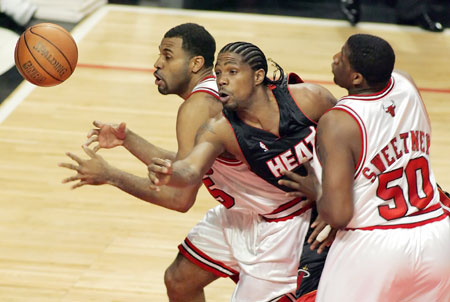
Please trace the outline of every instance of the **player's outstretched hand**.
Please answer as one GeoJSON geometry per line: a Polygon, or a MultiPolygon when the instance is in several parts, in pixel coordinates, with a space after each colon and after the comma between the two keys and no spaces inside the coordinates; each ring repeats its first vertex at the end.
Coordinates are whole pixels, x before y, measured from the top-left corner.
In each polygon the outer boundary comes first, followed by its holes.
{"type": "Polygon", "coordinates": [[[150,180],[150,188],[154,190],[159,191],[159,186],[162,186],[168,184],[170,180],[173,171],[172,167],[172,163],[170,160],[166,159],[157,158],[153,158],[151,162],[148,166],[148,176],[150,180]]]}
{"type": "Polygon", "coordinates": [[[94,143],[98,143],[92,147],[92,151],[96,152],[101,148],[111,148],[123,145],[126,135],[126,124],[127,123],[123,122],[119,124],[115,124],[103,123],[99,121],[94,121],[93,124],[96,128],[90,130],[87,135],[88,138],[84,145],[89,146],[94,143]]]}
{"type": "Polygon", "coordinates": [[[321,187],[314,170],[309,163],[304,163],[304,165],[307,170],[307,176],[302,176],[296,173],[290,171],[282,170],[280,173],[287,177],[278,181],[279,184],[290,188],[296,190],[293,192],[288,192],[287,195],[292,197],[303,196],[307,196],[308,199],[315,201],[319,199],[321,194],[321,187]]]}
{"type": "Polygon", "coordinates": [[[97,154],[91,149],[84,145],[82,147],[85,152],[89,157],[89,159],[85,160],[72,153],[68,152],[65,154],[74,161],[71,163],[59,163],[58,166],[73,170],[77,172],[75,175],[67,178],[62,181],[64,183],[79,181],[70,188],[74,189],[80,187],[84,185],[100,185],[104,184],[108,182],[108,173],[110,166],[101,156],[97,154]]]}
{"type": "Polygon", "coordinates": [[[311,234],[307,240],[311,244],[310,247],[313,250],[317,248],[317,252],[320,254],[327,247],[331,245],[335,238],[337,230],[333,228],[329,225],[323,221],[319,215],[313,223],[311,224],[311,228],[314,228],[314,230],[311,234]]]}

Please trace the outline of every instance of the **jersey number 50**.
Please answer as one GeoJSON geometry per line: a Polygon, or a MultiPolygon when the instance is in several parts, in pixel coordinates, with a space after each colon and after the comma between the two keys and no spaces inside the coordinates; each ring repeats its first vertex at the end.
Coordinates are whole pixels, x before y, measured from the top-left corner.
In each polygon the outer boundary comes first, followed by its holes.
{"type": "Polygon", "coordinates": [[[377,196],[386,201],[393,200],[395,205],[392,209],[389,205],[382,205],[378,207],[380,215],[387,220],[391,220],[405,216],[408,211],[408,204],[412,205],[420,210],[426,208],[434,196],[434,192],[432,184],[429,177],[429,167],[427,159],[423,157],[419,157],[410,161],[405,168],[401,168],[391,171],[379,175],[379,185],[377,189],[377,196]],[[405,198],[405,193],[399,185],[388,187],[389,182],[399,179],[405,175],[408,186],[407,198],[405,198]],[[419,193],[418,187],[420,184],[423,190],[419,193]]]}

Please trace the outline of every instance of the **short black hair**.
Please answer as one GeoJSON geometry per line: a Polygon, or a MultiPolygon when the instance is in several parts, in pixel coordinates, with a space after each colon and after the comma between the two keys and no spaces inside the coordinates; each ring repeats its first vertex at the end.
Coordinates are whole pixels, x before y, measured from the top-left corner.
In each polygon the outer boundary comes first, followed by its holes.
{"type": "Polygon", "coordinates": [[[368,83],[370,85],[384,83],[388,82],[391,76],[395,62],[395,56],[394,51],[389,43],[383,39],[379,37],[367,34],[357,34],[350,36],[346,43],[349,50],[347,56],[351,66],[355,71],[361,73],[368,83]]]}
{"type": "Polygon", "coordinates": [[[202,56],[205,61],[205,67],[212,67],[214,62],[214,56],[216,49],[216,45],[215,40],[212,36],[203,26],[193,23],[185,23],[174,27],[167,31],[163,38],[173,38],[178,37],[182,39],[182,48],[193,56],[202,56]]]}
{"type": "Polygon", "coordinates": [[[281,73],[277,80],[272,80],[267,77],[268,67],[267,60],[265,55],[260,48],[253,44],[248,42],[243,42],[239,41],[235,42],[229,43],[222,48],[219,52],[219,54],[229,52],[239,54],[244,62],[245,62],[255,71],[262,69],[266,72],[265,73],[264,84],[274,84],[278,83],[282,81],[284,77],[284,72],[282,68],[276,62],[272,61],[276,68],[276,72],[281,73]]]}

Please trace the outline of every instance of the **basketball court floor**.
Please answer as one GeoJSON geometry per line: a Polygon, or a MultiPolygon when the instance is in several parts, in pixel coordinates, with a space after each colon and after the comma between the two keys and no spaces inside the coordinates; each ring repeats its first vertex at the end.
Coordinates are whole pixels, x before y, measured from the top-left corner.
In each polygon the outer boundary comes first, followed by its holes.
{"type": "MultiPolygon", "coordinates": [[[[355,28],[342,21],[169,9],[129,6],[106,5],[71,30],[79,46],[79,63],[73,75],[63,84],[50,88],[36,87],[24,81],[0,106],[0,301],[21,302],[130,302],[167,301],[163,279],[164,270],[174,259],[179,244],[193,225],[216,203],[202,187],[195,206],[187,213],[181,214],[148,204],[109,186],[85,187],[74,190],[60,181],[71,175],[71,171],[58,167],[58,163],[69,161],[64,152],[71,151],[86,159],[81,147],[94,120],[109,122],[127,122],[128,127],[157,145],[176,151],[175,116],[181,101],[177,96],[161,96],[154,85],[153,64],[158,54],[158,46],[163,35],[169,28],[184,22],[194,22],[204,25],[216,39],[218,49],[232,41],[242,40],[254,43],[287,71],[296,71],[305,81],[322,84],[338,98],[346,92],[332,83],[331,65],[332,55],[338,52],[349,35],[359,32],[380,35],[391,43],[397,54],[397,68],[408,71],[415,78],[429,111],[433,128],[431,155],[432,165],[439,183],[450,190],[450,102],[450,31],[436,34],[409,27],[364,23],[355,28]]],[[[98,151],[111,164],[129,172],[145,177],[147,168],[121,148],[98,151]]],[[[213,302],[229,301],[234,284],[231,280],[223,279],[215,282],[206,289],[207,300],[213,302]]]]}

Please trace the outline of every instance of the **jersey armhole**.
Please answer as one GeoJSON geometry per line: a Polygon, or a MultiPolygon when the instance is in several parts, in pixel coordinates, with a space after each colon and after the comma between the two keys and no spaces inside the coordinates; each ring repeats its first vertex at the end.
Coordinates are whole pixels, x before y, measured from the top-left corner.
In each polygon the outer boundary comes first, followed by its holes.
{"type": "Polygon", "coordinates": [[[359,175],[361,172],[365,162],[367,154],[367,131],[365,126],[361,118],[354,110],[349,107],[345,105],[339,105],[334,107],[327,111],[336,110],[338,110],[346,113],[351,117],[354,119],[358,126],[360,133],[361,140],[360,142],[361,146],[361,150],[359,158],[355,168],[355,174],[354,178],[356,179],[359,175]]]}

